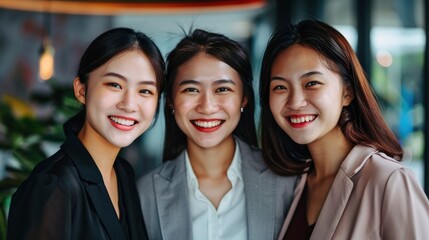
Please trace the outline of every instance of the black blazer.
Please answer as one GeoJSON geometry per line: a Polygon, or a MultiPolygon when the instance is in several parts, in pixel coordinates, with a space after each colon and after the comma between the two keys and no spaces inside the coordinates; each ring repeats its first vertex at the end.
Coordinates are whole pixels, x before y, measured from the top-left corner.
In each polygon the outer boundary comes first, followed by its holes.
{"type": "Polygon", "coordinates": [[[75,134],[68,134],[68,137],[57,153],[41,162],[36,166],[28,178],[17,190],[13,195],[9,213],[7,239],[13,240],[28,239],[34,240],[39,239],[47,240],[52,239],[64,240],[71,239],[116,239],[121,240],[126,239],[137,240],[148,239],[141,211],[141,207],[136,188],[133,169],[128,162],[118,157],[114,165],[117,174],[121,206],[121,215],[119,220],[109,197],[101,175],[95,163],[75,134]]]}

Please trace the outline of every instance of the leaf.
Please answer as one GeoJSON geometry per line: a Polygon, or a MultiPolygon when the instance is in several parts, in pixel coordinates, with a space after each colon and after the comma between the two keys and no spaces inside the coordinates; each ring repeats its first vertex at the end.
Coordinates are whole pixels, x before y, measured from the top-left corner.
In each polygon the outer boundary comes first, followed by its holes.
{"type": "Polygon", "coordinates": [[[0,202],[1,206],[0,204],[0,239],[6,239],[7,223],[7,218],[5,209],[6,207],[4,202],[0,202]]]}
{"type": "Polygon", "coordinates": [[[6,191],[9,191],[14,188],[17,188],[23,181],[22,179],[4,178],[4,179],[0,181],[0,193],[2,193],[6,191]]]}

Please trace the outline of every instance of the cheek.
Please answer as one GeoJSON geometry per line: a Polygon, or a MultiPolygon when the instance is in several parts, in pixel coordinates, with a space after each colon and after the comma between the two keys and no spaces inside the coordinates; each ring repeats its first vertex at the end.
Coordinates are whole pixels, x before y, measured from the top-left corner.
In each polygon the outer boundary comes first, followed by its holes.
{"type": "Polygon", "coordinates": [[[173,106],[176,115],[180,115],[185,112],[189,112],[195,105],[195,101],[191,99],[177,98],[176,97],[173,101],[173,106]]]}
{"type": "Polygon", "coordinates": [[[269,105],[270,109],[274,116],[280,113],[282,108],[284,104],[282,103],[284,102],[281,97],[274,95],[270,95],[269,101],[269,105]]]}
{"type": "Polygon", "coordinates": [[[242,101],[243,101],[242,97],[237,95],[238,96],[222,97],[218,98],[217,103],[230,111],[240,111],[240,109],[242,106],[242,101]]]}
{"type": "Polygon", "coordinates": [[[157,98],[153,98],[151,99],[146,99],[140,104],[142,109],[143,114],[153,116],[155,114],[158,103],[157,98]]]}

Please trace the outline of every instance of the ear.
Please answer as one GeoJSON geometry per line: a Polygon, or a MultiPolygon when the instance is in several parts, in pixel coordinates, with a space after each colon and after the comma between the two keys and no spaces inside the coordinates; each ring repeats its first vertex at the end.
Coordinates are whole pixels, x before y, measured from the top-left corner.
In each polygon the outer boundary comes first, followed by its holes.
{"type": "Polygon", "coordinates": [[[246,107],[246,106],[248,102],[248,99],[245,95],[242,100],[241,105],[242,108],[246,107]]]}
{"type": "Polygon", "coordinates": [[[345,90],[344,97],[343,106],[349,106],[352,101],[354,98],[355,97],[353,92],[351,88],[347,86],[345,90]]]}
{"type": "Polygon", "coordinates": [[[85,104],[85,97],[86,89],[85,84],[81,83],[79,77],[75,78],[73,84],[74,90],[74,94],[76,98],[80,103],[85,104]]]}

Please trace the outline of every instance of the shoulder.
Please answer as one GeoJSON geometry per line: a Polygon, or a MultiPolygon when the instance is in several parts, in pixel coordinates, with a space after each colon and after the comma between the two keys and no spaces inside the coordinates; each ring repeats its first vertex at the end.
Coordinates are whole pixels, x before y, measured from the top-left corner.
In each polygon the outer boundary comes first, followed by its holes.
{"type": "Polygon", "coordinates": [[[281,183],[280,185],[284,184],[288,185],[292,185],[294,186],[299,176],[283,176],[276,174],[271,170],[269,168],[264,161],[262,153],[260,149],[256,147],[250,145],[246,143],[238,138],[236,138],[239,146],[242,160],[242,164],[243,170],[245,175],[251,172],[255,174],[262,174],[259,176],[263,176],[263,179],[267,180],[270,178],[281,183]]]}
{"type": "Polygon", "coordinates": [[[376,152],[370,156],[367,162],[364,167],[366,171],[370,171],[376,174],[376,176],[387,178],[396,172],[401,172],[408,173],[410,170],[405,167],[402,163],[393,158],[386,155],[385,153],[381,152],[376,152]]]}
{"type": "Polygon", "coordinates": [[[353,157],[348,157],[349,163],[355,161],[354,168],[348,169],[350,178],[356,183],[359,182],[366,185],[369,184],[372,186],[379,186],[376,188],[383,188],[387,187],[389,181],[396,179],[401,179],[405,181],[407,179],[411,179],[414,183],[415,179],[414,173],[400,162],[393,158],[388,156],[384,153],[372,148],[363,146],[358,146],[353,149],[352,152],[358,150],[363,150],[360,152],[364,152],[368,153],[358,156],[356,153],[353,157]]]}
{"type": "Polygon", "coordinates": [[[239,148],[240,154],[240,156],[242,160],[242,165],[245,167],[250,167],[254,168],[261,169],[261,170],[267,168],[266,164],[264,163],[261,150],[258,147],[252,146],[237,137],[235,137],[237,143],[239,148]]]}
{"type": "Polygon", "coordinates": [[[154,182],[154,178],[161,179],[168,182],[172,182],[181,177],[186,176],[185,173],[186,173],[185,160],[184,151],[179,156],[174,159],[163,162],[160,166],[149,172],[143,175],[138,181],[138,185],[139,191],[144,191],[149,189],[147,188],[153,188],[154,182]]]}
{"type": "Polygon", "coordinates": [[[36,165],[27,179],[23,183],[20,187],[24,188],[28,185],[31,185],[33,187],[40,187],[45,186],[54,185],[59,188],[64,189],[68,189],[76,187],[79,183],[79,176],[76,168],[70,158],[66,155],[64,151],[60,150],[50,157],[42,161],[36,165]]]}
{"type": "Polygon", "coordinates": [[[74,202],[78,197],[82,191],[81,183],[77,171],[72,162],[65,153],[60,150],[57,153],[37,164],[29,176],[18,188],[13,195],[11,209],[14,205],[16,209],[23,208],[28,205],[28,200],[31,199],[32,205],[42,208],[45,205],[55,204],[58,206],[70,202],[74,202]]]}

